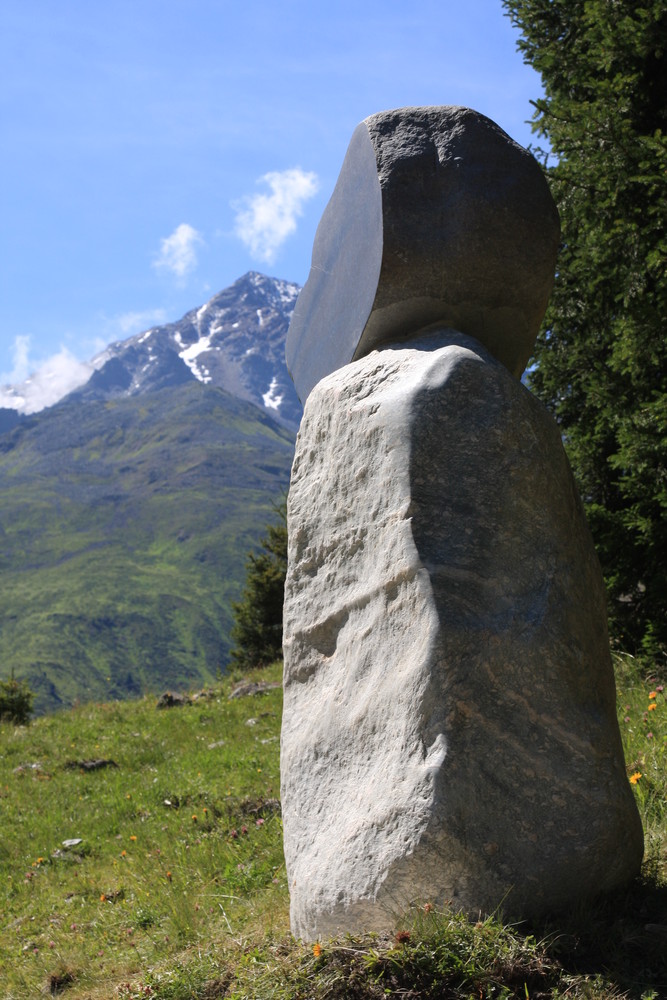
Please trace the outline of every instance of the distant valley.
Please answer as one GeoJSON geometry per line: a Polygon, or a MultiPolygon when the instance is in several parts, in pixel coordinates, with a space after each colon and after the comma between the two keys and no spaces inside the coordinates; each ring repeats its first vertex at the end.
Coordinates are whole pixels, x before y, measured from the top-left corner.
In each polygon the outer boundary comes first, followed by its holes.
{"type": "Polygon", "coordinates": [[[301,408],[284,363],[284,340],[299,287],[252,272],[180,320],[109,346],[96,360],[91,378],[55,405],[27,416],[13,409],[0,410],[0,676],[26,677],[36,692],[36,709],[41,712],[81,701],[128,697],[145,692],[203,684],[227,667],[233,602],[241,594],[247,553],[257,542],[287,486],[301,408]]]}

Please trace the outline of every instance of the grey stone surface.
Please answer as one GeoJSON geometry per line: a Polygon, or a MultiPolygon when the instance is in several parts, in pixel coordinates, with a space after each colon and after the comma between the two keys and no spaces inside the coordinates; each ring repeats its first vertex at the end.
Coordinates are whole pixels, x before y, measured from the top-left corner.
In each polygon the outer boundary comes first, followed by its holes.
{"type": "Polygon", "coordinates": [[[532,917],[617,886],[636,874],[642,858],[642,829],[623,763],[600,569],[555,423],[537,401],[474,339],[444,329],[421,341],[373,353],[321,380],[308,399],[298,440],[289,499],[289,558],[284,619],[284,708],[281,754],[285,854],[291,895],[292,931],[307,940],[343,931],[392,929],[396,915],[411,901],[451,904],[473,915],[500,907],[511,917],[532,917]]]}
{"type": "Polygon", "coordinates": [[[533,157],[486,117],[468,108],[445,106],[393,110],[369,116],[354,132],[335,189],[316,233],[309,277],[298,299],[287,337],[287,364],[302,402],[320,378],[383,344],[412,337],[418,329],[434,324],[447,325],[477,338],[517,377],[524,371],[551,290],[559,237],[558,215],[541,169],[533,157]]]}

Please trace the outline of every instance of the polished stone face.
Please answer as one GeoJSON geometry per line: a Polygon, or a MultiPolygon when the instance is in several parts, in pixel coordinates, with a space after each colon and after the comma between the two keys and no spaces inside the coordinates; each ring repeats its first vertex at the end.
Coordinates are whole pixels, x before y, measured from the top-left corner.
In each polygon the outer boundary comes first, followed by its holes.
{"type": "Polygon", "coordinates": [[[315,239],[310,275],[296,305],[287,340],[287,362],[302,402],[321,377],[382,345],[409,338],[430,325],[445,325],[475,337],[518,378],[529,358],[552,286],[559,235],[558,215],[541,170],[534,158],[487,118],[465,107],[402,108],[370,116],[355,129],[334,193],[322,217],[315,239]]]}
{"type": "Polygon", "coordinates": [[[381,267],[383,238],[382,200],[374,150],[366,125],[363,121],[354,132],[335,188],[318,227],[314,243],[309,277],[298,298],[288,333],[286,348],[287,365],[302,403],[318,379],[352,360],[373,307],[381,267]]]}

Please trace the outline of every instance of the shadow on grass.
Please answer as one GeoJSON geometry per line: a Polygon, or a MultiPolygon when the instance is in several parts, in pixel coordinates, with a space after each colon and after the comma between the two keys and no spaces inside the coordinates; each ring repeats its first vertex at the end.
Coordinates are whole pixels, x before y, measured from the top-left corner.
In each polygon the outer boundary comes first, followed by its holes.
{"type": "Polygon", "coordinates": [[[578,911],[571,911],[531,929],[536,936],[545,941],[547,953],[560,964],[567,974],[574,976],[603,977],[629,998],[653,997],[657,1000],[667,1000],[667,883],[659,874],[657,866],[645,866],[643,873],[626,889],[601,898],[578,911]]]}

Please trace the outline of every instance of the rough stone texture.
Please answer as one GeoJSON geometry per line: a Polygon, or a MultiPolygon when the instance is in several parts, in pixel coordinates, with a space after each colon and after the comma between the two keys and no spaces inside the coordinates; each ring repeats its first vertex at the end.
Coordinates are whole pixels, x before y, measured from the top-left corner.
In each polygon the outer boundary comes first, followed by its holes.
{"type": "Polygon", "coordinates": [[[299,396],[303,401],[320,378],[383,344],[405,339],[431,324],[448,325],[478,339],[518,377],[528,361],[552,285],[559,235],[558,213],[536,160],[488,118],[468,108],[447,106],[399,109],[372,115],[354,131],[336,186],[316,233],[309,278],[299,297],[288,333],[286,357],[299,396]]]}
{"type": "Polygon", "coordinates": [[[289,563],[284,620],[285,696],[282,737],[282,802],[293,933],[308,940],[342,931],[392,929],[396,913],[415,900],[450,903],[474,915],[500,907],[511,917],[532,917],[619,885],[639,871],[643,833],[623,763],[600,570],[556,425],[537,401],[474,340],[445,329],[414,345],[376,352],[324,378],[310,395],[299,435],[289,498],[289,563]]]}

